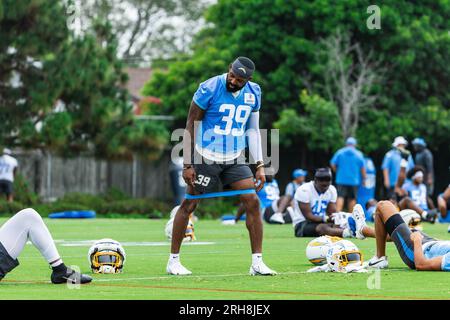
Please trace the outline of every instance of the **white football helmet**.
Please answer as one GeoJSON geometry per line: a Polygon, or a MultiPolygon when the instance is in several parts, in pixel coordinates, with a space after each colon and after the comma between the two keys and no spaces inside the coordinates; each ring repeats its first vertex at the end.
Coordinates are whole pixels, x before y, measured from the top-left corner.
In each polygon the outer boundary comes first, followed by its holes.
{"type": "Polygon", "coordinates": [[[323,265],[327,263],[326,256],[330,247],[336,242],[343,239],[338,237],[333,237],[325,235],[314,239],[309,242],[306,248],[306,255],[308,259],[312,264],[317,265],[323,265]]]}
{"type": "Polygon", "coordinates": [[[341,240],[334,243],[330,248],[326,256],[327,264],[331,271],[336,272],[341,272],[345,273],[355,271],[357,271],[363,267],[363,255],[355,244],[348,240],[341,240]]]}
{"type": "Polygon", "coordinates": [[[415,211],[411,209],[404,209],[406,210],[401,210],[399,213],[409,228],[421,229],[420,223],[421,221],[421,216],[415,211]]]}
{"type": "Polygon", "coordinates": [[[121,273],[126,259],[126,255],[124,250],[120,243],[112,239],[107,238],[96,241],[90,248],[88,252],[88,259],[91,266],[92,272],[97,273],[121,273]]]}

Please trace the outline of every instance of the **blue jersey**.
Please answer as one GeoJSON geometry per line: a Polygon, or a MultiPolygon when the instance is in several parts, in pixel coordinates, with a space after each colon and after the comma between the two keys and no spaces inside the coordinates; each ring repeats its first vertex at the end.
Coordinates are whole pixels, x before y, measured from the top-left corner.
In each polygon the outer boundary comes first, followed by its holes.
{"type": "Polygon", "coordinates": [[[276,180],[274,179],[273,181],[264,183],[264,186],[257,194],[260,200],[261,204],[262,207],[265,208],[271,206],[273,201],[276,200],[280,199],[280,192],[278,184],[276,180]]]}
{"type": "Polygon", "coordinates": [[[425,257],[429,259],[431,259],[437,257],[442,257],[442,259],[441,270],[446,271],[450,271],[450,241],[437,241],[433,244],[431,244],[431,247],[425,248],[424,253],[425,257]]]}
{"type": "MultiPolygon", "coordinates": [[[[401,154],[400,153],[397,149],[393,149],[389,151],[388,151],[385,156],[382,163],[382,170],[387,169],[388,171],[389,177],[390,187],[394,187],[397,181],[400,171],[401,154]]],[[[408,165],[406,169],[408,171],[414,167],[414,163],[413,159],[410,154],[408,158],[408,165]]]]}
{"type": "Polygon", "coordinates": [[[427,190],[425,184],[415,185],[413,182],[409,181],[402,186],[402,189],[406,190],[408,192],[408,196],[412,199],[417,206],[424,210],[428,210],[429,209],[427,201],[427,190]]]}
{"type": "Polygon", "coordinates": [[[261,90],[258,84],[248,81],[246,85],[242,88],[236,97],[226,89],[226,78],[227,74],[222,74],[209,79],[201,83],[192,100],[202,109],[206,111],[197,131],[196,142],[196,146],[211,152],[222,155],[236,154],[243,150],[246,146],[245,131],[251,112],[259,111],[261,104],[261,90]]]}
{"type": "Polygon", "coordinates": [[[361,168],[363,168],[365,163],[363,155],[360,151],[353,147],[348,146],[338,150],[334,155],[330,162],[332,164],[337,166],[336,180],[336,184],[340,185],[355,186],[359,186],[361,183],[361,168]]]}

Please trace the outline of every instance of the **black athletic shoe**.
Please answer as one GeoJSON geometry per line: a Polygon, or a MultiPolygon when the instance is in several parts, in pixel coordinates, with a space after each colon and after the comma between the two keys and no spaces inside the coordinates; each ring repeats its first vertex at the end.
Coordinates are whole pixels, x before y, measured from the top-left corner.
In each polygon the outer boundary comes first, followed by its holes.
{"type": "Polygon", "coordinates": [[[78,284],[84,284],[89,283],[93,280],[90,276],[82,274],[73,270],[69,268],[67,268],[65,272],[60,273],[54,272],[52,272],[51,278],[51,282],[54,284],[61,284],[65,283],[78,284]]]}
{"type": "Polygon", "coordinates": [[[437,209],[433,209],[428,211],[427,212],[425,219],[423,219],[424,221],[429,222],[433,224],[434,224],[438,216],[438,214],[437,209]]]}

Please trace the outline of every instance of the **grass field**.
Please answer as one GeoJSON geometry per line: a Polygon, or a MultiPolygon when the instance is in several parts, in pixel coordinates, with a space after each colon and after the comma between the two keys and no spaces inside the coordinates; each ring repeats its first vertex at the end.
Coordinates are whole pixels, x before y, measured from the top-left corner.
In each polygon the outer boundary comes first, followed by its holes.
{"type": "MultiPolygon", "coordinates": [[[[123,274],[113,275],[93,275],[95,281],[78,289],[69,289],[66,285],[49,285],[50,268],[33,245],[27,245],[19,260],[21,264],[0,283],[1,299],[187,299],[395,299],[450,299],[450,273],[410,271],[401,261],[393,244],[388,244],[388,255],[390,259],[390,269],[380,272],[380,289],[368,289],[367,282],[372,283],[376,274],[334,274],[330,273],[306,274],[306,270],[312,266],[305,257],[305,246],[310,239],[294,239],[292,227],[288,225],[265,225],[264,248],[264,261],[281,274],[274,277],[252,277],[247,274],[250,264],[249,240],[244,222],[233,226],[221,225],[219,221],[205,220],[196,222],[197,243],[208,242],[204,244],[185,245],[182,250],[182,263],[192,271],[193,275],[185,277],[168,276],[165,271],[169,250],[169,244],[164,235],[165,220],[145,220],[107,219],[85,220],[46,220],[48,226],[67,265],[78,265],[83,272],[90,273],[87,255],[89,245],[72,241],[93,240],[109,237],[124,243],[127,259],[123,274]]],[[[450,239],[446,226],[442,224],[432,225],[427,224],[424,231],[441,239],[450,239]]],[[[374,253],[375,239],[354,240],[368,260],[374,253]]],[[[6,220],[1,218],[0,225],[6,220]]]]}

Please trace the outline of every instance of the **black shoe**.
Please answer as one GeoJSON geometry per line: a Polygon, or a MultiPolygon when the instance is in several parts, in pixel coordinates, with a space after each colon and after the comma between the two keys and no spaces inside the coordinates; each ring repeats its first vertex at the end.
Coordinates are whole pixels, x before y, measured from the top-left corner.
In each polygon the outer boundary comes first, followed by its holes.
{"type": "Polygon", "coordinates": [[[65,283],[78,284],[84,284],[89,283],[92,281],[92,277],[80,273],[73,270],[69,268],[67,268],[65,272],[53,272],[51,276],[51,282],[54,284],[61,284],[65,283]]]}
{"type": "Polygon", "coordinates": [[[433,209],[428,211],[427,212],[425,219],[423,219],[424,221],[429,222],[433,224],[434,224],[438,216],[438,214],[437,209],[433,209]]]}

